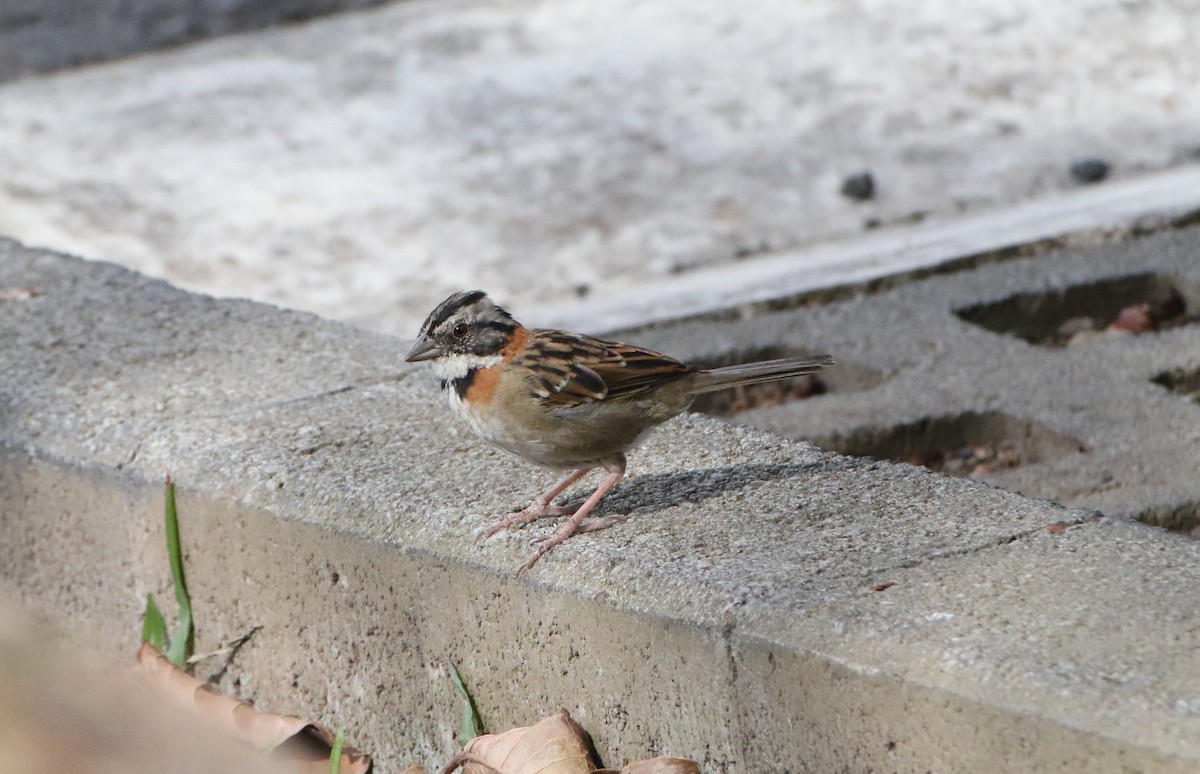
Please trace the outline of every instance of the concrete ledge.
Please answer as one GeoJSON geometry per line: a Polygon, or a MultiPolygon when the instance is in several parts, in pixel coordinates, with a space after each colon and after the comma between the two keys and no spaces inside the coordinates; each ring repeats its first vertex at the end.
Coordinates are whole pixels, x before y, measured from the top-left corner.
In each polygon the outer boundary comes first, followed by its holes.
{"type": "Polygon", "coordinates": [[[525,533],[472,544],[488,515],[522,505],[547,475],[477,446],[443,409],[431,376],[399,366],[405,342],[262,305],[194,296],[110,265],[85,262],[1,242],[5,288],[0,315],[0,572],[29,605],[65,626],[92,629],[115,655],[132,652],[145,591],[166,589],[160,523],[160,477],[170,470],[180,484],[184,535],[205,645],[264,625],[226,679],[243,697],[362,730],[356,741],[388,769],[415,757],[432,764],[446,757],[457,714],[441,666],[450,658],[467,674],[489,724],[520,723],[564,705],[581,719],[609,763],[656,752],[697,757],[707,771],[950,770],[1194,770],[1200,761],[1199,542],[914,468],[837,456],[760,432],[693,416],[672,422],[634,457],[631,477],[606,504],[607,512],[632,512],[625,525],[562,545],[521,582],[510,577],[528,550],[525,533]]]}

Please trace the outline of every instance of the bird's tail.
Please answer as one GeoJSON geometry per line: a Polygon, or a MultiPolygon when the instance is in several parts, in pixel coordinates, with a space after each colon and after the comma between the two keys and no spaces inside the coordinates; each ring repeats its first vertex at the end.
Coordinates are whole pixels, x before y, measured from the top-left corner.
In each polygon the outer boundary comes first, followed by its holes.
{"type": "Polygon", "coordinates": [[[753,384],[815,373],[825,367],[835,365],[836,361],[830,355],[818,355],[809,357],[779,359],[717,368],[700,372],[694,382],[690,392],[694,394],[701,394],[736,386],[753,384]]]}

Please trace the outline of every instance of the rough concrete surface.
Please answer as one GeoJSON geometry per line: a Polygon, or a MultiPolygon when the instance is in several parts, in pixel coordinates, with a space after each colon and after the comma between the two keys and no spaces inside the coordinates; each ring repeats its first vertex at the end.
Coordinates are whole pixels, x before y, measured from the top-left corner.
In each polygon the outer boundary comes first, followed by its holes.
{"type": "MultiPolygon", "coordinates": [[[[362,732],[354,741],[392,770],[417,757],[430,765],[446,760],[458,711],[443,668],[452,659],[468,677],[489,726],[505,727],[566,706],[584,723],[611,764],[657,753],[696,757],[707,771],[1194,770],[1200,760],[1200,599],[1200,542],[1144,526],[1076,511],[913,467],[833,455],[762,432],[692,416],[671,422],[633,456],[631,475],[602,506],[629,521],[560,546],[519,582],[510,575],[528,553],[528,532],[471,542],[489,515],[522,505],[550,476],[478,446],[445,410],[429,374],[399,365],[406,342],[258,304],[196,297],[108,264],[87,263],[2,242],[5,291],[0,309],[0,571],[29,605],[69,626],[94,627],[112,653],[132,652],[145,591],[167,588],[160,522],[160,478],[169,470],[180,484],[183,528],[204,646],[263,625],[225,677],[228,687],[270,709],[294,711],[362,732]]],[[[872,360],[865,340],[844,355],[884,372],[883,391],[900,380],[888,363],[919,369],[945,355],[933,339],[919,339],[892,360],[872,360]]],[[[833,318],[836,306],[792,314],[789,331],[833,318]]],[[[896,330],[912,320],[883,303],[896,330]]],[[[844,344],[827,331],[817,344],[844,344]]]]}
{"type": "Polygon", "coordinates": [[[481,285],[521,310],[571,302],[579,288],[618,292],[699,269],[859,234],[867,228],[942,219],[1080,186],[1067,170],[1081,156],[1110,159],[1113,182],[1194,161],[1200,112],[1200,48],[1195,1],[1123,2],[1014,0],[1000,5],[890,0],[727,3],[723,0],[475,2],[416,0],[0,86],[0,232],[32,243],[126,264],[196,290],[262,299],[406,336],[448,292],[481,285]],[[839,194],[843,177],[865,169],[876,177],[876,199],[856,203],[839,194]]]}

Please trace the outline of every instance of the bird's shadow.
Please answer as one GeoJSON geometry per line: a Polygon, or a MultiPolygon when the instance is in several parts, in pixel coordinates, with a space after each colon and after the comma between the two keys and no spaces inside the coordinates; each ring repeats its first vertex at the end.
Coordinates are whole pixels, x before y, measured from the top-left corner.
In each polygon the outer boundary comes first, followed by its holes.
{"type": "MultiPolygon", "coordinates": [[[[654,513],[684,503],[695,503],[764,482],[796,477],[810,473],[821,466],[820,462],[773,464],[748,464],[723,467],[693,469],[679,472],[642,475],[621,482],[601,501],[592,513],[596,516],[654,513]]],[[[559,501],[564,506],[579,506],[591,492],[590,487],[581,491],[576,489],[569,500],[559,501]]]]}

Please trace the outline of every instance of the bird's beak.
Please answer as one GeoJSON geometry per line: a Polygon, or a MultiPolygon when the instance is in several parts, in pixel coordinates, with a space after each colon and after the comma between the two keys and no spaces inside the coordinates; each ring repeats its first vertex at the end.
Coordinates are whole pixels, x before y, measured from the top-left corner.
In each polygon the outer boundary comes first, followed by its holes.
{"type": "Polygon", "coordinates": [[[405,358],[405,362],[416,362],[434,359],[440,355],[441,351],[438,345],[422,334],[415,342],[405,358]]]}

